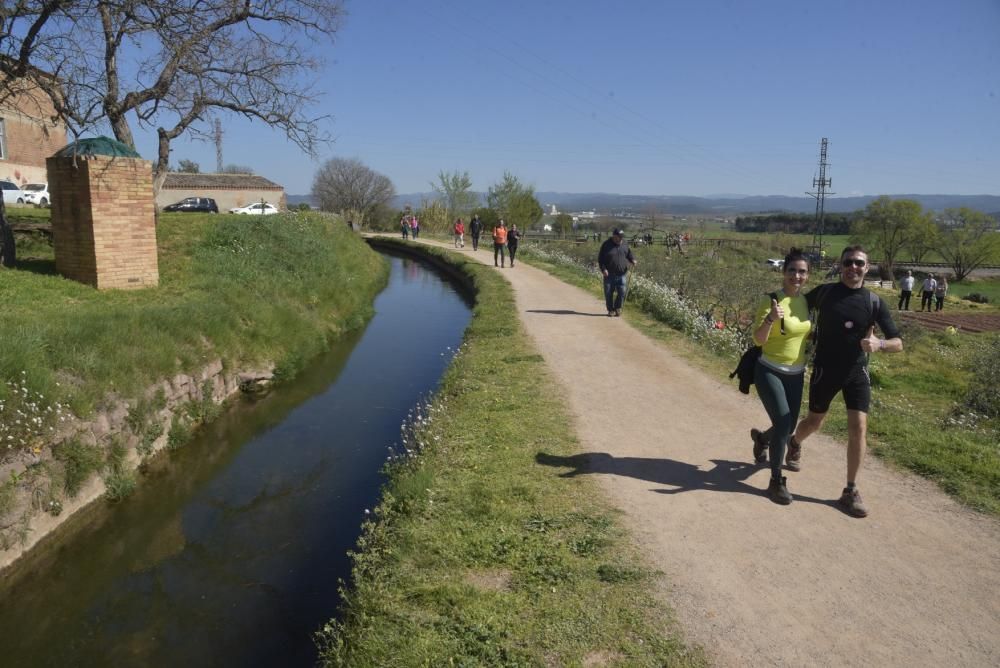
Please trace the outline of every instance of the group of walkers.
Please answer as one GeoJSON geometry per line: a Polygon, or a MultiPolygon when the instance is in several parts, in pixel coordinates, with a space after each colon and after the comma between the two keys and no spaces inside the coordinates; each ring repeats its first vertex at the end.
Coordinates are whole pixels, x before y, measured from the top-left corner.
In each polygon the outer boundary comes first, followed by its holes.
{"type": "MultiPolygon", "coordinates": [[[[867,251],[859,244],[844,248],[839,261],[839,280],[803,292],[810,275],[810,261],[801,250],[793,248],[783,260],[782,287],[761,300],[754,319],[753,340],[761,349],[754,368],[754,384],[771,424],[766,430],[750,429],[755,464],[770,464],[771,475],[765,494],[774,502],[785,506],[793,501],[782,465],[790,472],[801,471],[803,443],[821,427],[836,396],[841,394],[847,411],[848,433],[846,483],[837,504],[852,517],[867,517],[868,511],[856,486],[867,447],[868,414],[871,402],[871,382],[868,367],[869,354],[902,352],[903,343],[885,300],[863,286],[870,267],[867,251]],[[799,421],[807,362],[807,342],[815,341],[809,387],[807,416],[799,421]]],[[[620,317],[628,289],[627,273],[638,264],[619,227],[600,247],[598,259],[608,317],[620,317]]],[[[512,268],[521,234],[513,224],[509,231],[501,218],[492,232],[495,266],[505,267],[504,249],[508,251],[512,268]]],[[[464,247],[464,224],[459,218],[454,225],[455,247],[464,247]]],[[[477,216],[469,224],[475,250],[483,227],[477,216]]],[[[939,285],[930,275],[923,285],[925,300],[928,292],[935,295],[939,285]]],[[[908,303],[908,291],[912,291],[912,274],[908,271],[909,289],[905,278],[902,285],[908,303]]],[[[901,295],[899,309],[905,306],[901,295]]]]}
{"type": "MultiPolygon", "coordinates": [[[[508,230],[503,219],[499,219],[491,234],[494,248],[494,265],[505,269],[508,256],[511,268],[514,266],[515,258],[522,234],[514,223],[508,230]]],[[[475,214],[469,224],[469,233],[474,251],[478,251],[479,243],[483,227],[481,219],[475,214]]],[[[464,248],[466,228],[463,219],[458,217],[452,227],[454,248],[464,248]]]]}
{"type": "Polygon", "coordinates": [[[792,249],[784,259],[782,289],[762,301],[754,321],[753,339],[762,349],[755,370],[754,383],[772,426],[765,431],[751,428],[755,463],[770,463],[771,477],[766,493],[773,502],[784,505],[793,501],[782,468],[782,460],[789,471],[798,472],[802,466],[802,443],[822,425],[835,395],[842,394],[848,422],[847,477],[838,504],[850,515],[863,518],[869,514],[856,485],[866,449],[867,419],[871,397],[868,355],[903,351],[903,344],[886,302],[864,287],[864,278],[870,266],[865,248],[856,245],[845,248],[840,257],[840,282],[823,284],[803,294],[810,270],[809,261],[799,249],[792,249]],[[808,415],[798,422],[804,383],[807,341],[810,335],[816,340],[808,396],[808,415]],[[875,336],[876,325],[884,337],[875,336]]]}
{"type": "MultiPolygon", "coordinates": [[[[929,273],[922,283],[920,311],[931,312],[932,300],[934,304],[934,311],[943,311],[945,299],[948,292],[947,276],[942,275],[938,281],[933,273],[929,273]]],[[[898,310],[909,310],[909,304],[915,283],[911,270],[907,270],[906,275],[900,282],[901,290],[898,305],[898,310]]]]}
{"type": "Polygon", "coordinates": [[[414,240],[419,239],[420,226],[418,217],[415,215],[404,215],[400,221],[400,225],[403,239],[407,239],[410,234],[414,240]]]}

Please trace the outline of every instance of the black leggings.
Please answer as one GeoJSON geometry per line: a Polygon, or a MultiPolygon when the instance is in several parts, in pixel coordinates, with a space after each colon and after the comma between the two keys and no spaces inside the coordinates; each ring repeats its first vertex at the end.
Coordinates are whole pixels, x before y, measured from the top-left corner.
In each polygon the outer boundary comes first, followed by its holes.
{"type": "Polygon", "coordinates": [[[518,247],[517,245],[508,245],[508,250],[510,262],[511,266],[513,266],[516,252],[518,247]]]}

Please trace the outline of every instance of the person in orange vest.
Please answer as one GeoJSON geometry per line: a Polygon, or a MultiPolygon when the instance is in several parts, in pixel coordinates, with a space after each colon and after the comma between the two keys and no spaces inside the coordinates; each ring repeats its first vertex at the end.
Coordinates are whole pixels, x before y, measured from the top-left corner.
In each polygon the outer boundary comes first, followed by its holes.
{"type": "Polygon", "coordinates": [[[494,265],[503,268],[505,265],[505,248],[507,241],[507,231],[503,219],[500,219],[497,225],[493,230],[492,234],[494,243],[494,265]],[[500,261],[499,266],[497,263],[498,256],[500,261]]]}

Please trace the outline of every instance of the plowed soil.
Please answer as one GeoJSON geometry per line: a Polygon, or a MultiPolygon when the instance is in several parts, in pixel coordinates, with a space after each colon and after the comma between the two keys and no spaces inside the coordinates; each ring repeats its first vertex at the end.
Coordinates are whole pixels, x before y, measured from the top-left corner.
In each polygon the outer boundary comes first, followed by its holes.
{"type": "Polygon", "coordinates": [[[951,312],[947,311],[933,312],[906,311],[902,312],[894,312],[893,316],[903,321],[916,322],[929,329],[940,331],[952,326],[961,331],[976,333],[1000,331],[1000,314],[995,313],[989,314],[982,314],[963,312],[951,312]]]}

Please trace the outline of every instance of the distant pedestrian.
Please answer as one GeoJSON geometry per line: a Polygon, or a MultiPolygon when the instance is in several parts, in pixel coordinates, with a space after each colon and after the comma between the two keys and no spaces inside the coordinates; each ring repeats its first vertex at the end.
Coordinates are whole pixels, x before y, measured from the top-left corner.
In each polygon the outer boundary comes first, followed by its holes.
{"type": "Polygon", "coordinates": [[[516,224],[512,224],[511,228],[508,232],[507,239],[507,246],[509,254],[510,266],[513,267],[518,246],[522,233],[517,228],[516,224]]]}
{"type": "Polygon", "coordinates": [[[348,220],[347,223],[349,229],[353,231],[354,229],[354,227],[353,220],[348,220]]]}
{"type": "Polygon", "coordinates": [[[608,317],[616,316],[620,317],[627,290],[626,277],[629,269],[637,264],[628,244],[623,241],[624,230],[617,228],[612,231],[612,236],[601,245],[598,256],[598,264],[603,277],[603,285],[608,317]]]}
{"type": "Polygon", "coordinates": [[[477,213],[473,217],[470,223],[470,232],[472,240],[473,250],[478,251],[479,240],[482,230],[482,223],[477,213]]]}
{"type": "Polygon", "coordinates": [[[415,240],[418,238],[420,230],[419,219],[415,215],[410,218],[410,229],[413,239],[415,240]]]}
{"type": "Polygon", "coordinates": [[[454,244],[456,248],[464,248],[464,237],[465,229],[464,224],[461,218],[458,218],[455,223],[453,228],[454,234],[454,244]]]}
{"type": "Polygon", "coordinates": [[[906,275],[901,281],[901,291],[898,306],[898,310],[909,310],[909,305],[915,281],[911,270],[907,270],[906,275]]]}
{"type": "Polygon", "coordinates": [[[493,230],[492,234],[494,245],[494,265],[503,268],[505,265],[505,249],[507,241],[507,231],[504,220],[500,219],[497,225],[493,230]],[[498,255],[500,262],[499,266],[497,263],[498,255]]]}
{"type": "Polygon", "coordinates": [[[932,302],[937,286],[937,282],[932,273],[927,275],[922,285],[921,308],[921,312],[923,312],[925,308],[929,313],[932,309],[932,302]]]}
{"type": "Polygon", "coordinates": [[[402,239],[408,239],[410,228],[410,224],[408,219],[404,216],[401,220],[400,223],[402,234],[402,239]]]}
{"type": "Polygon", "coordinates": [[[948,284],[946,276],[942,276],[935,289],[935,296],[936,304],[935,311],[942,311],[943,309],[945,298],[948,292],[948,284]]]}

